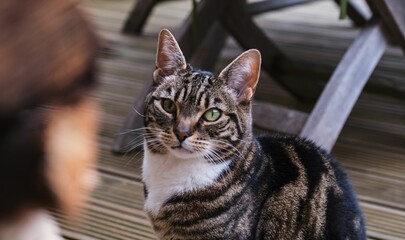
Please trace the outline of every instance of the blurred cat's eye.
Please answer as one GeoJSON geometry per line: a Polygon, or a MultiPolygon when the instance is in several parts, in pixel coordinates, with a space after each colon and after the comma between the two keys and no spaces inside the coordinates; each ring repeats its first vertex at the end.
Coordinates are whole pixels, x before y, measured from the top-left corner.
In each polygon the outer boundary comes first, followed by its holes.
{"type": "Polygon", "coordinates": [[[175,104],[172,100],[168,99],[162,99],[162,103],[161,103],[164,110],[169,113],[173,113],[176,112],[176,106],[175,104]]]}
{"type": "Polygon", "coordinates": [[[221,115],[221,111],[219,109],[213,108],[208,110],[204,113],[203,118],[207,121],[212,122],[217,120],[219,119],[221,115]]]}

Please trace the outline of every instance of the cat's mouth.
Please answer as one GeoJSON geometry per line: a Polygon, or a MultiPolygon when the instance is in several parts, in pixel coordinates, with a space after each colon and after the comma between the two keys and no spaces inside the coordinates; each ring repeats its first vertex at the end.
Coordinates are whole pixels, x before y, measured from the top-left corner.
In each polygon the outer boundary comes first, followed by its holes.
{"type": "Polygon", "coordinates": [[[181,145],[177,145],[179,146],[173,146],[170,148],[181,153],[186,153],[191,154],[194,152],[190,150],[185,148],[181,145]]]}

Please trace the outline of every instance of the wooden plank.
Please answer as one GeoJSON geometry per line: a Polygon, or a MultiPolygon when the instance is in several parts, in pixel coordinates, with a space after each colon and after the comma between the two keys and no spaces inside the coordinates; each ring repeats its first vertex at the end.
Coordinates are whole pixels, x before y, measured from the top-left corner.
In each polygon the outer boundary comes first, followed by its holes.
{"type": "Polygon", "coordinates": [[[255,126],[264,129],[270,130],[274,130],[285,133],[296,135],[300,132],[304,125],[308,117],[308,114],[298,111],[294,110],[284,107],[268,103],[259,101],[254,101],[253,108],[253,122],[255,126]]]}
{"type": "Polygon", "coordinates": [[[404,51],[405,53],[405,2],[402,0],[377,0],[379,1],[374,1],[381,16],[386,26],[389,30],[392,35],[404,51]]]}
{"type": "Polygon", "coordinates": [[[328,151],[330,151],[338,137],[340,132],[360,94],[365,84],[371,75],[383,54],[387,45],[387,42],[383,32],[380,22],[373,22],[364,28],[347,51],[343,57],[317,102],[308,119],[300,135],[312,140],[328,151]]]}
{"type": "Polygon", "coordinates": [[[368,220],[367,223],[368,234],[373,237],[376,237],[381,239],[394,240],[405,239],[405,229],[401,226],[405,221],[405,216],[404,212],[397,209],[393,209],[380,206],[364,202],[360,204],[364,214],[368,220]]]}
{"type": "Polygon", "coordinates": [[[139,128],[143,126],[144,122],[143,115],[142,116],[144,105],[144,100],[149,92],[153,84],[152,77],[153,71],[151,71],[149,75],[147,76],[151,76],[146,81],[140,92],[136,95],[132,110],[129,111],[121,128],[119,133],[127,133],[125,134],[121,134],[117,135],[113,143],[112,148],[113,153],[127,153],[127,149],[124,148],[131,142],[131,140],[135,139],[140,136],[140,132],[132,131],[139,128]]]}
{"type": "Polygon", "coordinates": [[[59,222],[63,224],[62,233],[69,238],[78,239],[102,239],[109,240],[113,239],[120,240],[145,239],[156,239],[148,219],[143,209],[143,187],[140,182],[123,179],[119,177],[115,177],[105,174],[100,174],[100,186],[95,189],[90,200],[90,204],[86,208],[84,212],[83,218],[75,222],[71,222],[65,219],[58,213],[54,213],[59,222]]]}

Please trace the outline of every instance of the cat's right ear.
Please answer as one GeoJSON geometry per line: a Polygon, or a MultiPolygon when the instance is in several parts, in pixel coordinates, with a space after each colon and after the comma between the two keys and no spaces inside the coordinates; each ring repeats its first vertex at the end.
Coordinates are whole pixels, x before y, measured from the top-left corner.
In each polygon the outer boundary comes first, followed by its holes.
{"type": "Polygon", "coordinates": [[[167,76],[174,74],[176,71],[186,69],[187,65],[183,54],[177,42],[174,37],[170,32],[170,31],[166,29],[162,29],[159,34],[157,50],[156,59],[156,69],[153,74],[153,79],[156,84],[160,84],[164,79],[167,76]]]}
{"type": "Polygon", "coordinates": [[[231,63],[219,74],[219,78],[225,79],[228,87],[232,90],[232,96],[237,103],[243,102],[250,101],[255,91],[259,78],[260,74],[261,60],[261,56],[259,51],[255,49],[251,49],[244,52],[231,63]]]}

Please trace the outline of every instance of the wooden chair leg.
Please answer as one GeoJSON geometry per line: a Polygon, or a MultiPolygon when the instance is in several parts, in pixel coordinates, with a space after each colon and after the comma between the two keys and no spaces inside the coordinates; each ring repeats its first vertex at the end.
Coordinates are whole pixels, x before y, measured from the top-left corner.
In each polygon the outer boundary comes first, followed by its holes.
{"type": "Polygon", "coordinates": [[[387,46],[387,41],[381,23],[373,20],[364,28],[349,48],[338,65],[331,78],[327,84],[310,115],[300,135],[317,143],[329,152],[331,150],[344,124],[359,96],[364,86],[371,75],[383,54],[387,46]]]}
{"type": "MultiPolygon", "coordinates": [[[[212,70],[220,53],[221,50],[225,44],[226,39],[228,35],[226,31],[219,23],[215,23],[215,24],[207,35],[206,37],[202,38],[197,50],[194,54],[190,62],[195,67],[208,70],[212,70]]],[[[319,0],[271,0],[273,1],[264,0],[264,1],[249,3],[246,7],[247,13],[250,15],[254,15],[259,14],[265,12],[273,11],[293,6],[307,3],[317,1],[319,0]]]]}
{"type": "Polygon", "coordinates": [[[247,4],[247,5],[246,9],[249,14],[254,15],[255,15],[285,8],[302,4],[311,3],[309,2],[319,1],[317,0],[261,0],[263,1],[254,2],[247,4]]]}
{"type": "MultiPolygon", "coordinates": [[[[277,69],[272,68],[275,66],[275,62],[280,59],[285,58],[284,54],[281,52],[274,42],[273,42],[263,33],[253,21],[251,17],[246,10],[245,6],[246,4],[245,0],[234,0],[232,4],[228,10],[227,8],[227,14],[223,14],[221,17],[221,22],[224,27],[235,40],[240,44],[242,48],[246,49],[255,48],[261,52],[262,56],[262,67],[272,76],[278,81],[277,74],[278,76],[277,69]]],[[[279,83],[283,84],[282,82],[279,83]]]]}
{"type": "Polygon", "coordinates": [[[401,47],[405,54],[405,0],[379,0],[374,2],[376,5],[378,10],[381,17],[391,34],[395,40],[401,47]]]}
{"type": "Polygon", "coordinates": [[[157,3],[161,1],[162,0],[138,0],[136,4],[128,16],[128,18],[125,23],[122,31],[127,34],[140,34],[142,31],[145,23],[153,8],[157,3]]]}
{"type": "Polygon", "coordinates": [[[225,44],[228,35],[221,25],[217,21],[202,41],[195,52],[190,62],[192,66],[198,68],[206,70],[213,70],[219,56],[225,44]]]}
{"type": "Polygon", "coordinates": [[[228,5],[233,4],[233,0],[210,1],[205,0],[201,0],[198,5],[197,10],[197,19],[195,19],[198,24],[194,29],[193,21],[194,21],[192,13],[187,17],[179,31],[175,34],[179,44],[186,59],[190,59],[193,55],[202,41],[207,35],[212,27],[217,21],[220,15],[223,14],[224,10],[228,5]]]}

